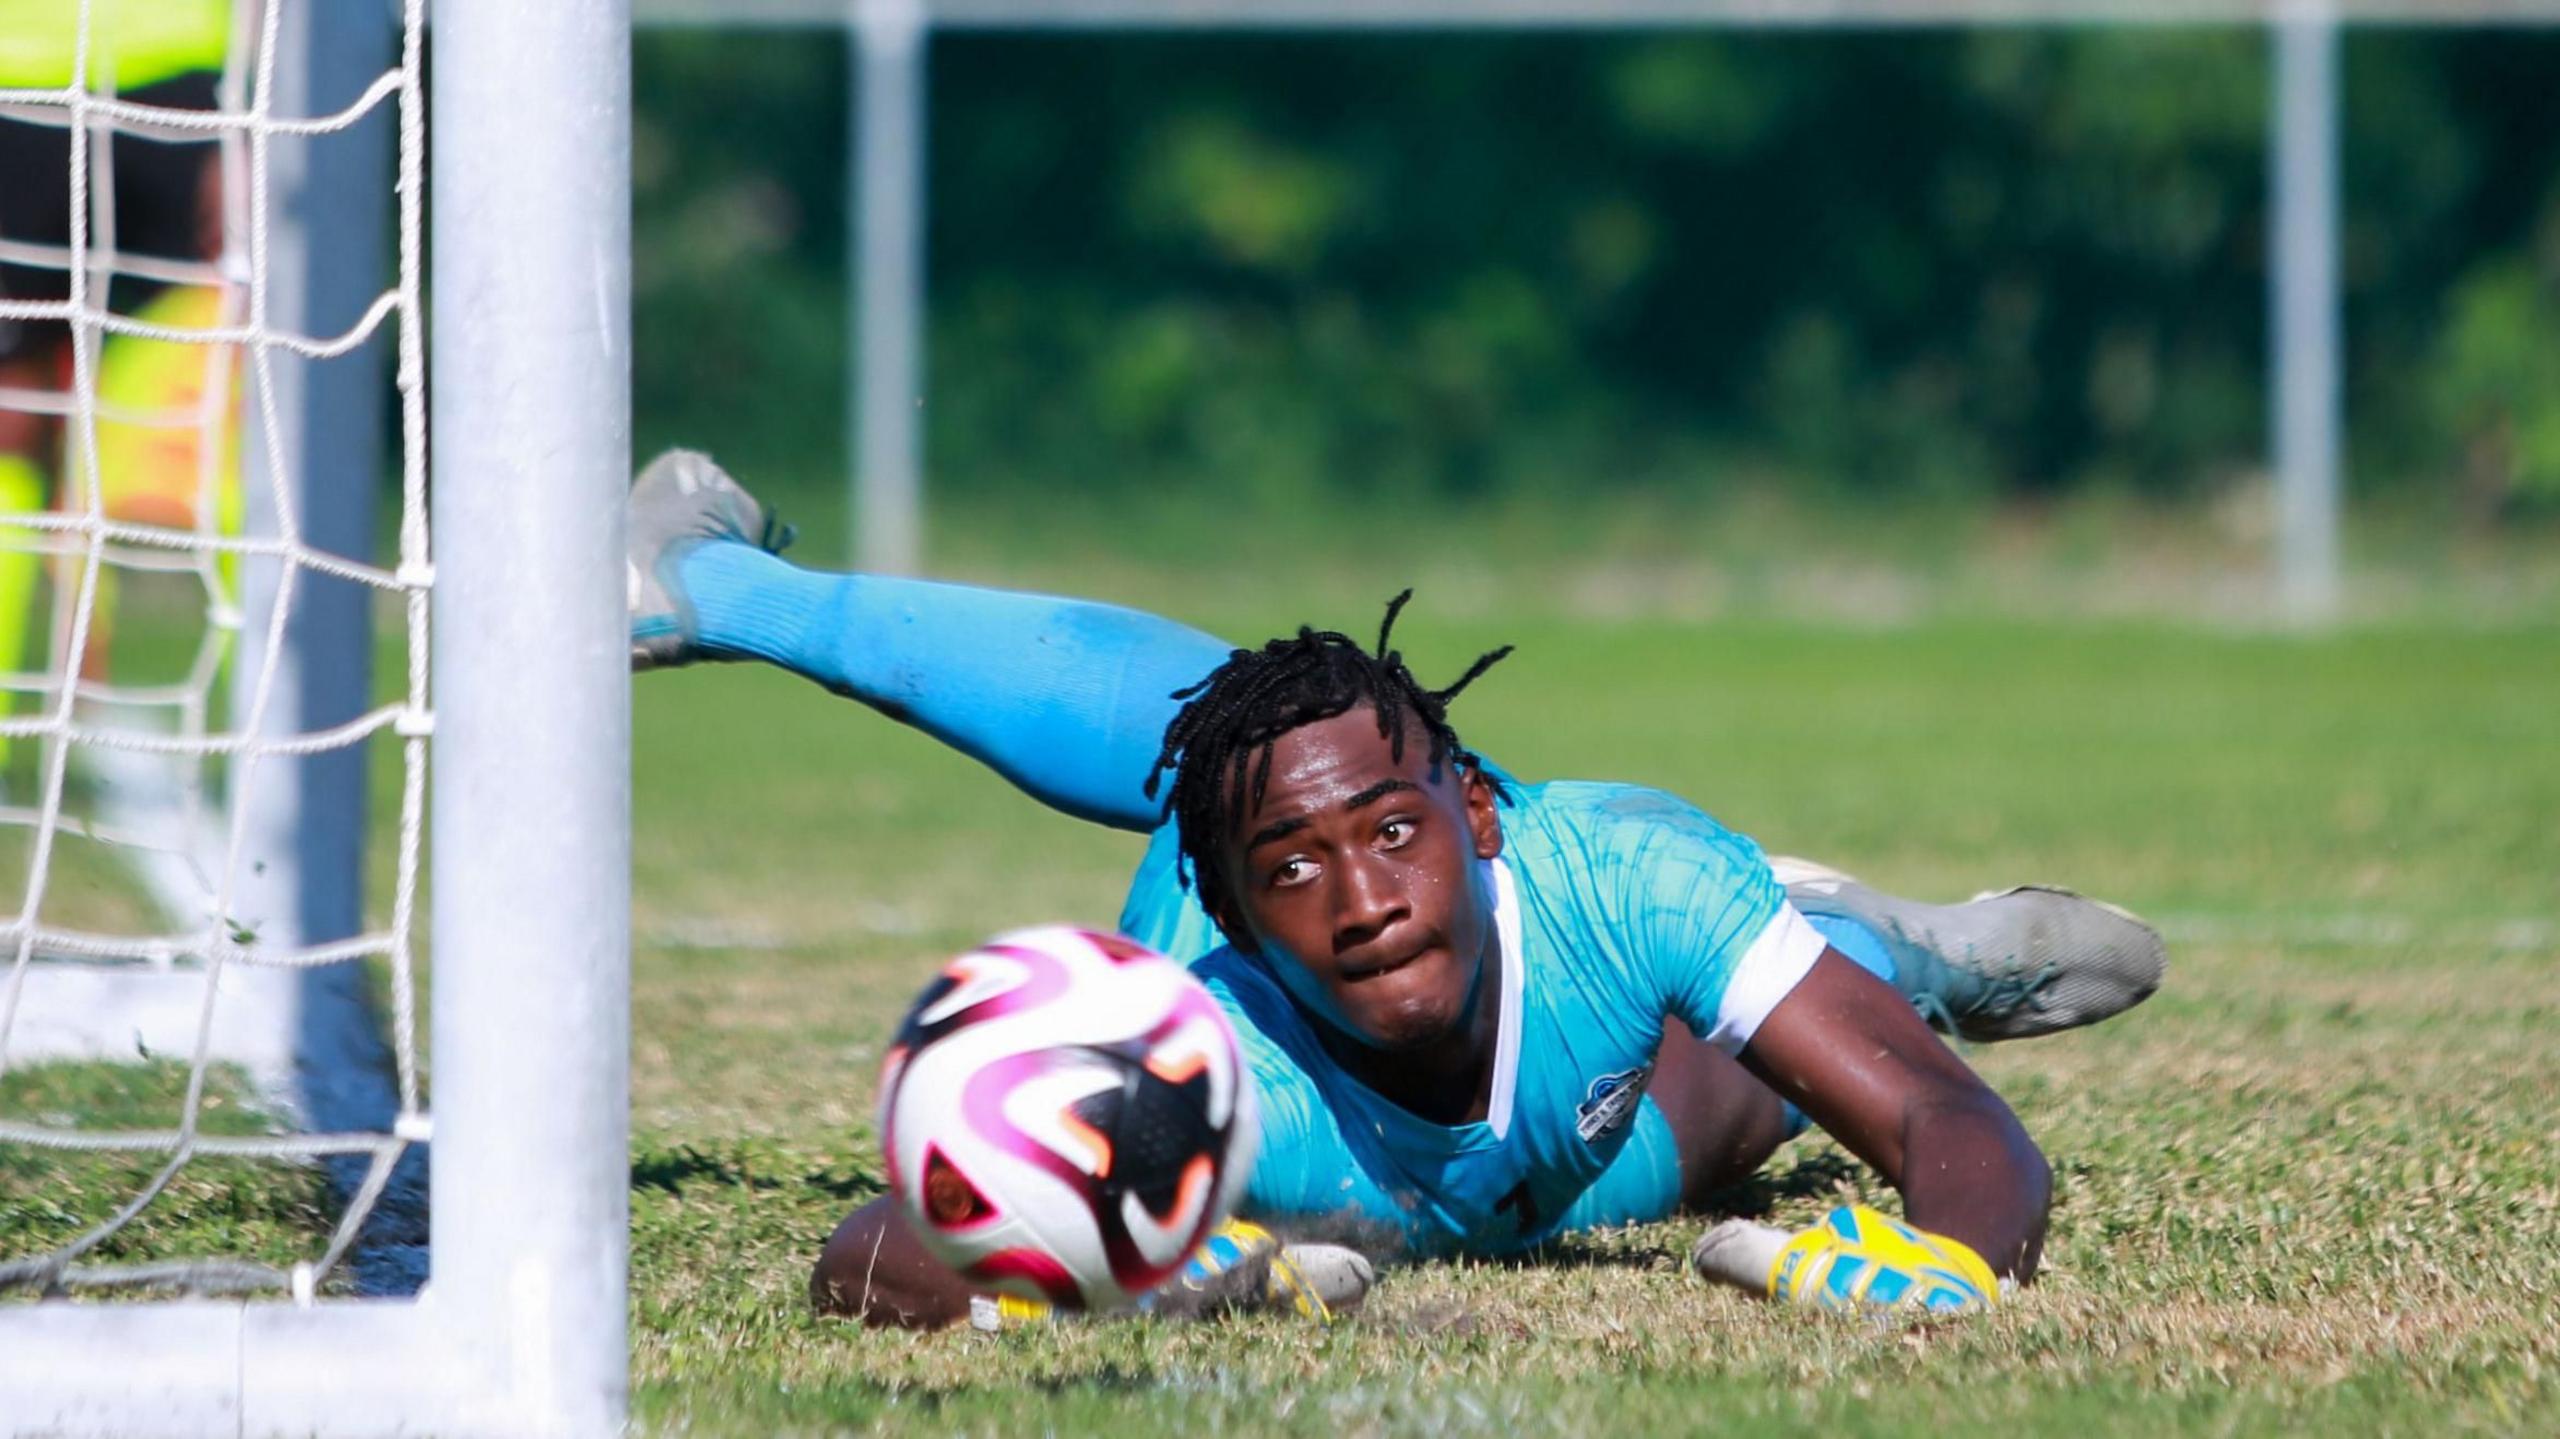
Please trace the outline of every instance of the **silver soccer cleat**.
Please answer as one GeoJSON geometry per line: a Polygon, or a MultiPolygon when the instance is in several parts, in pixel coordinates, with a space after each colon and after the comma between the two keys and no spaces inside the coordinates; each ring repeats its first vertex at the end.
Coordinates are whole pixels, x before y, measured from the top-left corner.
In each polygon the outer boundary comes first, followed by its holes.
{"type": "Polygon", "coordinates": [[[1845,916],[1878,935],[1897,964],[1897,984],[1934,1025],[1975,1043],[2033,1037],[2097,1022],[2138,1004],[2157,989],[2165,972],[2166,946],[2156,929],[2119,907],[2055,887],[2032,885],[1981,893],[1963,904],[1931,905],[1876,891],[1835,870],[1800,859],[1773,858],[1772,866],[1796,908],[1807,915],[1845,916]]]}
{"type": "Polygon", "coordinates": [[[627,574],[632,668],[636,671],[683,665],[706,657],[695,645],[696,619],[677,575],[682,556],[697,544],[722,540],[751,544],[777,554],[794,538],[791,528],[781,524],[707,454],[676,448],[657,456],[635,479],[627,501],[627,574]]]}

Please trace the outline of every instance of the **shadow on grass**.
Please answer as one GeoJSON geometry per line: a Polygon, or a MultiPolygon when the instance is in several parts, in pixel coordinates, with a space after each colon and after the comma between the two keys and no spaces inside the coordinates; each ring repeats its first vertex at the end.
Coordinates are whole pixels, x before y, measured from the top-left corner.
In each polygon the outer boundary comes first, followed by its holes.
{"type": "MultiPolygon", "coordinates": [[[[1782,1170],[1759,1172],[1743,1182],[1714,1192],[1700,1208],[1682,1210],[1671,1222],[1716,1221],[1731,1218],[1764,1219],[1789,1201],[1833,1196],[1866,1171],[1855,1158],[1833,1151],[1813,1153],[1782,1170]]],[[[1669,1258],[1676,1262],[1682,1254],[1601,1231],[1593,1234],[1566,1234],[1530,1250],[1490,1261],[1514,1267],[1639,1269],[1656,1267],[1669,1258]]]]}
{"type": "Polygon", "coordinates": [[[852,1160],[753,1141],[708,1149],[687,1142],[665,1148],[645,1147],[636,1150],[629,1170],[633,1189],[656,1189],[675,1196],[700,1188],[743,1189],[753,1191],[816,1191],[841,1200],[867,1199],[884,1191],[886,1183],[878,1173],[852,1160]]]}
{"type": "Polygon", "coordinates": [[[1852,1157],[1831,1149],[1810,1154],[1782,1171],[1764,1169],[1740,1183],[1714,1192],[1691,1216],[1719,1220],[1730,1218],[1765,1219],[1784,1202],[1831,1196],[1867,1172],[1865,1166],[1852,1157]]]}
{"type": "Polygon", "coordinates": [[[635,1397],[635,1433],[757,1434],[761,1439],[844,1434],[857,1428],[962,1433],[1086,1430],[1104,1416],[1118,1416],[1131,1395],[1162,1403],[1180,1382],[1150,1368],[1108,1361],[1081,1372],[1030,1377],[1006,1373],[999,1364],[975,1379],[891,1384],[855,1379],[780,1391],[749,1385],[684,1394],[671,1385],[646,1386],[635,1397]],[[1033,1405],[1041,1416],[1036,1425],[1028,1420],[1024,1405],[1033,1405]]]}

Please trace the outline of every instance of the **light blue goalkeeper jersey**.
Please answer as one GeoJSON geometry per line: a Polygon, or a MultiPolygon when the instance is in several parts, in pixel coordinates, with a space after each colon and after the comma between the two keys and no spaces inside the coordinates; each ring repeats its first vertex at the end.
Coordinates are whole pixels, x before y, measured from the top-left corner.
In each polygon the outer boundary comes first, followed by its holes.
{"type": "Polygon", "coordinates": [[[1824,941],[1789,904],[1757,846],[1680,799],[1657,790],[1615,783],[1516,784],[1501,812],[1505,853],[1493,865],[1503,1008],[1487,1119],[1450,1127],[1427,1122],[1377,1095],[1331,1060],[1304,1012],[1264,966],[1274,962],[1230,948],[1177,876],[1178,847],[1170,825],[1156,835],[1134,881],[1120,927],[1135,939],[1189,963],[1234,1018],[1258,1092],[1264,1140],[1242,1207],[1262,1216],[1352,1214],[1393,1226],[1422,1251],[1509,1252],[1568,1230],[1664,1217],[1678,1202],[1678,1160],[1663,1116],[1645,1095],[1666,1015],[1733,1053],[1820,956],[1824,941]]]}

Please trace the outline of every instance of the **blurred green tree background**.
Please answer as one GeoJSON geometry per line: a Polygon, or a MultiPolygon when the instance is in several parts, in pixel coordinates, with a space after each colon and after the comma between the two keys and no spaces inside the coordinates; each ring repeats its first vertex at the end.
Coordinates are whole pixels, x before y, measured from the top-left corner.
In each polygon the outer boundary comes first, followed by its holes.
{"type": "MultiPolygon", "coordinates": [[[[2211,498],[2264,464],[2267,41],[2253,29],[1371,36],[956,33],[932,42],[928,462],[938,496],[1145,495],[1203,486],[1272,506],[1347,492],[1443,501],[1541,494],[1687,494],[1754,485],[1974,499],[2107,491],[2172,500],[2211,498]]],[[[2352,483],[2363,496],[2425,496],[2484,525],[2560,504],[2560,35],[2485,31],[2353,31],[2346,45],[2345,205],[2352,483]]],[[[845,46],[834,32],[656,31],[637,46],[638,403],[644,440],[709,444],[751,466],[842,467],[845,46]]]]}

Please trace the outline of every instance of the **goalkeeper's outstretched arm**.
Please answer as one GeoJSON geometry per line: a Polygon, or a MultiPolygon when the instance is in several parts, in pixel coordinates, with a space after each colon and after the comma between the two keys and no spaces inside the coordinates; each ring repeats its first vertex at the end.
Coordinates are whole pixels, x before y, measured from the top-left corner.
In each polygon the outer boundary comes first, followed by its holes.
{"type": "Polygon", "coordinates": [[[892,1196],[883,1195],[862,1206],[840,1224],[828,1241],[811,1277],[811,1299],[818,1313],[859,1318],[869,1325],[926,1329],[937,1328],[967,1319],[973,1290],[967,1281],[927,1251],[892,1196]]]}
{"type": "Polygon", "coordinates": [[[2051,1195],[2050,1167],[2006,1103],[1946,1046],[1899,993],[1836,952],[1827,952],[1753,1034],[1741,1061],[1898,1188],[1911,1226],[1963,1242],[2003,1278],[2023,1282],[2033,1277],[2040,1255],[2051,1195]]]}

